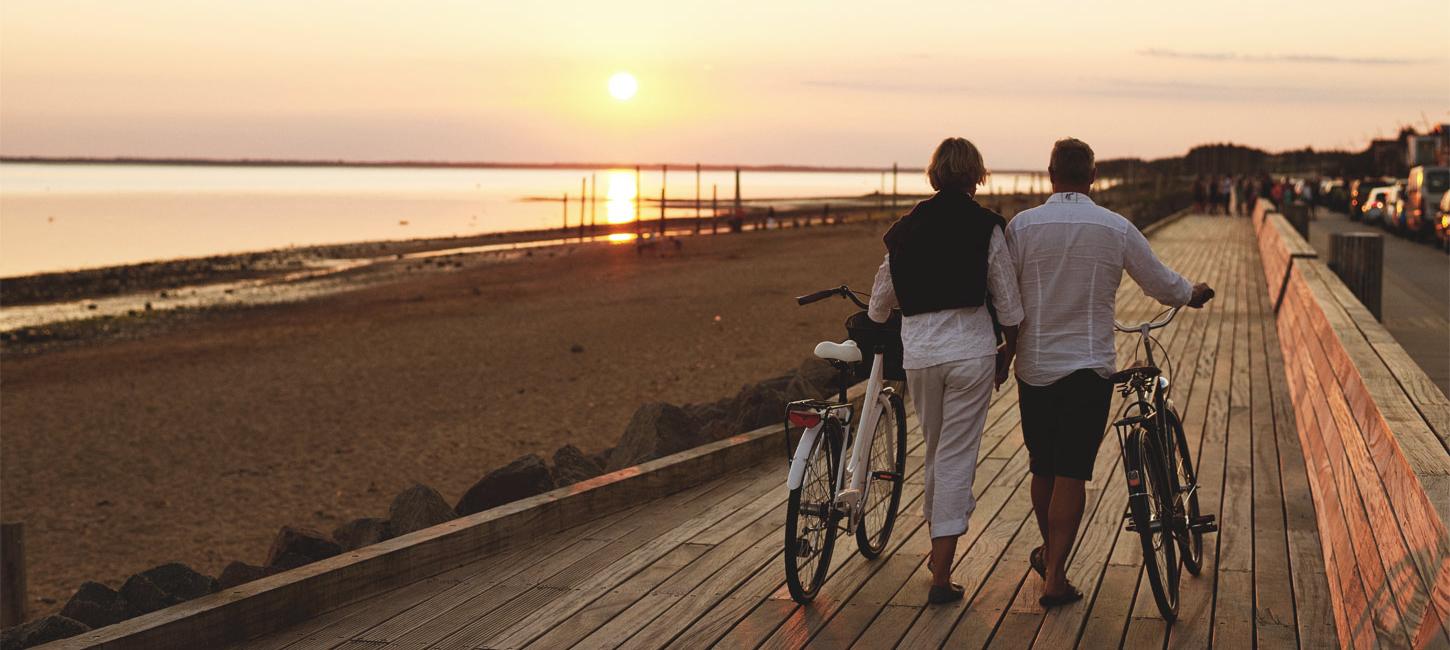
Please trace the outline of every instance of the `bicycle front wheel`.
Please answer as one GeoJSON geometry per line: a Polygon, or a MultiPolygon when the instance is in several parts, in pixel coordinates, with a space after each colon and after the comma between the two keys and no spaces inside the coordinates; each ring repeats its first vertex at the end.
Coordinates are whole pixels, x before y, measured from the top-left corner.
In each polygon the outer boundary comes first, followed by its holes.
{"type": "Polygon", "coordinates": [[[1179,566],[1176,555],[1176,542],[1171,532],[1169,505],[1171,501],[1164,498],[1170,482],[1164,465],[1166,461],[1148,431],[1138,430],[1131,433],[1125,441],[1125,464],[1130,490],[1129,503],[1133,526],[1140,538],[1143,551],[1145,570],[1157,606],[1165,621],[1174,622],[1177,611],[1179,566]]]}
{"type": "Polygon", "coordinates": [[[790,490],[786,522],[784,560],[787,586],[794,600],[803,604],[814,598],[827,576],[837,531],[834,503],[834,487],[836,459],[841,445],[839,432],[828,427],[819,433],[807,458],[806,470],[800,487],[790,490]]]}
{"type": "Polygon", "coordinates": [[[1174,535],[1177,540],[1184,567],[1193,575],[1199,575],[1202,569],[1203,547],[1203,532],[1192,527],[1200,516],[1197,481],[1192,456],[1181,421],[1175,411],[1167,409],[1164,413],[1170,436],[1177,448],[1174,454],[1174,466],[1173,486],[1175,493],[1174,511],[1176,520],[1174,535]]]}
{"type": "Polygon", "coordinates": [[[906,421],[904,403],[900,395],[892,394],[889,398],[889,407],[882,409],[872,439],[861,524],[856,531],[857,544],[861,554],[874,560],[883,552],[891,536],[897,516],[904,482],[906,454],[906,421]]]}

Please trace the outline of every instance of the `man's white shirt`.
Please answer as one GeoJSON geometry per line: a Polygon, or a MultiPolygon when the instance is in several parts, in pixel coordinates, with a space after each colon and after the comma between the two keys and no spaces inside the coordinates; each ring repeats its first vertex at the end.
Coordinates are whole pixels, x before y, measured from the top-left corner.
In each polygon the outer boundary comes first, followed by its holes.
{"type": "Polygon", "coordinates": [[[1192,287],[1186,279],[1162,263],[1154,254],[1142,233],[1124,217],[1097,205],[1082,193],[1054,193],[1044,205],[1018,213],[1007,225],[1007,240],[1017,271],[1024,315],[1016,360],[1016,374],[1025,384],[1047,386],[1079,369],[1091,369],[1106,378],[1116,367],[1113,323],[1117,291],[1125,270],[1147,295],[1168,306],[1183,306],[1191,299],[1192,287]]]}

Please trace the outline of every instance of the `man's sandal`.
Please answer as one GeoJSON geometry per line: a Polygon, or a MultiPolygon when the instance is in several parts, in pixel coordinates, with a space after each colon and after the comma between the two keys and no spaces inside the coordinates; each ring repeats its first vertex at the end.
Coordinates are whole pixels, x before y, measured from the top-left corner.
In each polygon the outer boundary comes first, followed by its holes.
{"type": "Polygon", "coordinates": [[[1060,594],[1051,595],[1045,594],[1039,600],[1040,605],[1046,609],[1050,609],[1070,604],[1078,601],[1084,599],[1084,594],[1074,586],[1069,583],[1067,592],[1060,594]]]}
{"type": "Polygon", "coordinates": [[[1045,580],[1047,569],[1045,559],[1045,544],[1032,550],[1029,557],[1029,562],[1032,569],[1041,577],[1045,580]]]}
{"type": "Polygon", "coordinates": [[[952,583],[947,586],[938,586],[934,585],[930,587],[928,598],[928,604],[941,604],[958,601],[964,599],[964,587],[956,583],[952,583]]]}

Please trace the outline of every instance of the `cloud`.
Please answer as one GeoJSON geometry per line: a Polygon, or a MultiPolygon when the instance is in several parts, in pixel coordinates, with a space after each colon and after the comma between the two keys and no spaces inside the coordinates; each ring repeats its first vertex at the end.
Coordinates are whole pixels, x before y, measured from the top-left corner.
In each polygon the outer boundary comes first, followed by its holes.
{"type": "MultiPolygon", "coordinates": [[[[1217,103],[1241,103],[1358,104],[1384,102],[1384,97],[1376,94],[1346,92],[1342,85],[1335,83],[1291,83],[1277,84],[1207,83],[1190,81],[1120,78],[1079,78],[1055,84],[1013,83],[975,87],[950,83],[900,82],[887,79],[833,80],[805,80],[798,83],[808,87],[870,94],[931,96],[972,95],[978,97],[1017,97],[1031,99],[1080,97],[1137,100],[1169,100],[1217,103]]],[[[1395,90],[1396,99],[1429,104],[1440,104],[1445,100],[1419,87],[1395,90]]]]}
{"type": "Polygon", "coordinates": [[[800,84],[810,87],[857,91],[887,93],[930,94],[954,94],[979,92],[979,89],[964,85],[946,84],[882,82],[866,80],[855,81],[839,80],[805,80],[800,84]]]}
{"type": "Polygon", "coordinates": [[[1400,65],[1414,65],[1428,62],[1421,59],[1365,57],[1344,57],[1331,55],[1309,54],[1248,54],[1232,52],[1189,52],[1158,48],[1149,48],[1138,52],[1139,55],[1156,58],[1227,62],[1270,63],[1286,63],[1381,66],[1400,65]]]}

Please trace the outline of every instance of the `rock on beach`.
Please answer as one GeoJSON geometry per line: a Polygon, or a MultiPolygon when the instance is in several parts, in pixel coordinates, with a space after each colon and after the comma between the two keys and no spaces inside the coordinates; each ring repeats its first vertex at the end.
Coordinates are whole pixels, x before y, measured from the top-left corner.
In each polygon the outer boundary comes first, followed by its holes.
{"type": "Polygon", "coordinates": [[[439,524],[456,518],[457,514],[454,509],[449,507],[445,499],[433,488],[420,484],[415,484],[396,495],[389,509],[388,531],[391,536],[400,536],[439,524]]]}
{"type": "Polygon", "coordinates": [[[530,454],[519,458],[503,467],[490,472],[472,486],[459,501],[455,508],[459,515],[466,516],[507,503],[539,494],[554,489],[555,485],[544,459],[536,454],[530,454]]]}

